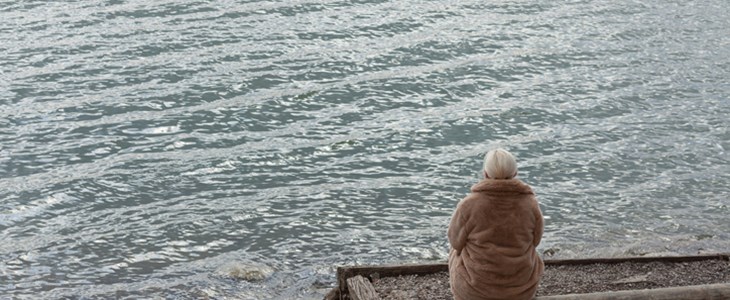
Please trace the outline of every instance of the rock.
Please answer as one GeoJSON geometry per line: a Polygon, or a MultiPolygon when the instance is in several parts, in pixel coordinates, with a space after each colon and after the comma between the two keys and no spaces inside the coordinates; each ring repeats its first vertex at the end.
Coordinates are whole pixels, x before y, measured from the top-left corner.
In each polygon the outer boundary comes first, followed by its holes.
{"type": "Polygon", "coordinates": [[[263,265],[259,265],[240,262],[235,262],[225,265],[218,269],[218,273],[224,276],[239,280],[252,281],[259,281],[263,280],[267,278],[273,273],[273,269],[267,266],[263,265]]]}

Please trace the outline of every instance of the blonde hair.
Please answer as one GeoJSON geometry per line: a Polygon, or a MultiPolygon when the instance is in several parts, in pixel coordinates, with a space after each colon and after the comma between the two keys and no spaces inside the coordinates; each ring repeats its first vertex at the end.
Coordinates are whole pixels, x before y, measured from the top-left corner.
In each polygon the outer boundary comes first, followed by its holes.
{"type": "Polygon", "coordinates": [[[515,158],[511,153],[503,149],[499,148],[490,151],[485,155],[484,162],[484,166],[483,170],[488,174],[489,178],[494,179],[510,179],[516,176],[517,172],[517,166],[515,158]]]}

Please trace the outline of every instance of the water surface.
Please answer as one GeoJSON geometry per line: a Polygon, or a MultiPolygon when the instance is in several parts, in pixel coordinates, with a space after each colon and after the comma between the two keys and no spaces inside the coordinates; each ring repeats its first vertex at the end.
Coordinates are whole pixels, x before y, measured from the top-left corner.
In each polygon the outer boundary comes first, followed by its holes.
{"type": "Polygon", "coordinates": [[[319,299],[334,283],[335,265],[444,261],[447,255],[446,227],[453,208],[478,178],[482,155],[493,146],[506,147],[519,157],[520,177],[536,189],[546,220],[545,236],[538,250],[549,258],[713,253],[730,250],[730,155],[730,84],[730,2],[719,0],[675,1],[368,1],[192,1],[89,0],[83,1],[0,1],[0,185],[0,298],[106,298],[319,299]]]}

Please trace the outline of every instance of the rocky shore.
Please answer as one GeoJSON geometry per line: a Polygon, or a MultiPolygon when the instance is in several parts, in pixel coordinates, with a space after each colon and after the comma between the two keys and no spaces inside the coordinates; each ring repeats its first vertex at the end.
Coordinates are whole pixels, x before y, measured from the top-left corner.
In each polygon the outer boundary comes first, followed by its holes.
{"type": "MultiPolygon", "coordinates": [[[[723,260],[706,260],[704,261],[676,262],[627,262],[611,264],[553,265],[547,265],[537,293],[538,296],[545,296],[567,294],[575,294],[627,290],[647,289],[721,283],[730,283],[730,262],[723,260]]],[[[386,277],[373,280],[373,284],[381,299],[453,299],[449,287],[449,279],[447,271],[422,276],[412,275],[393,277],[386,277]]]]}

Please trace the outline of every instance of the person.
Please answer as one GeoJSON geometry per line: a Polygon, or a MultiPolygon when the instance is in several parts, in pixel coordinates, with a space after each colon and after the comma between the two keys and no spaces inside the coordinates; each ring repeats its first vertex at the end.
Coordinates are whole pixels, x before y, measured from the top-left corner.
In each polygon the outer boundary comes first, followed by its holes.
{"type": "Polygon", "coordinates": [[[488,152],[485,156],[483,172],[485,178],[470,188],[471,192],[456,207],[448,228],[448,237],[450,248],[448,265],[449,269],[451,289],[455,300],[496,299],[532,299],[535,295],[539,282],[544,270],[544,264],[536,249],[541,240],[544,228],[543,216],[535,196],[530,186],[516,178],[517,166],[514,156],[509,152],[500,148],[488,152]]]}

